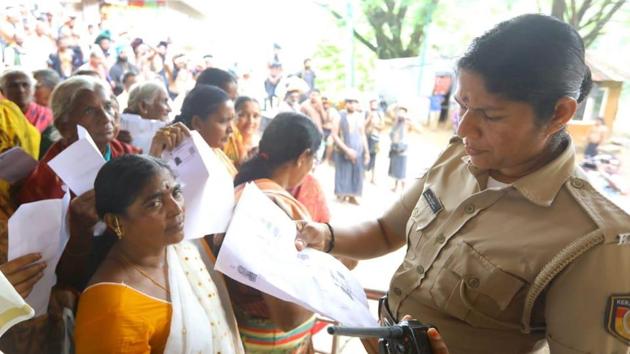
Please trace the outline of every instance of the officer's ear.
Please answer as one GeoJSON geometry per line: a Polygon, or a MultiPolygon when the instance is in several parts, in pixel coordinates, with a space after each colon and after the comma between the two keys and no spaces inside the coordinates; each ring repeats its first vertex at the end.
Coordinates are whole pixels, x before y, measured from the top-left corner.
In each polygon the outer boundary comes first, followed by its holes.
{"type": "Polygon", "coordinates": [[[559,131],[565,127],[568,122],[572,119],[575,114],[577,110],[577,101],[571,97],[566,96],[559,99],[556,103],[554,110],[553,115],[546,127],[546,133],[549,137],[555,135],[559,131]]]}

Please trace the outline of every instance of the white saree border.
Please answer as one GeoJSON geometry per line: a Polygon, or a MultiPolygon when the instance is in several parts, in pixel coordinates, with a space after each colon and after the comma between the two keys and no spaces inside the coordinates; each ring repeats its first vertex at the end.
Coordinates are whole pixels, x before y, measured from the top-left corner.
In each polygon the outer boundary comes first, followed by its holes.
{"type": "Polygon", "coordinates": [[[16,324],[29,319],[33,317],[35,312],[24,300],[10,283],[6,277],[0,271],[0,337],[9,329],[16,324]]]}
{"type": "Polygon", "coordinates": [[[234,316],[226,316],[226,310],[222,305],[218,290],[207,269],[195,245],[187,240],[169,247],[168,255],[169,267],[169,284],[171,288],[171,301],[173,309],[173,315],[171,323],[171,333],[167,342],[165,353],[203,353],[242,354],[243,350],[239,340],[235,341],[234,336],[238,337],[238,332],[233,333],[230,328],[228,318],[234,316]]]}
{"type": "Polygon", "coordinates": [[[245,354],[232,304],[231,300],[223,274],[214,270],[214,265],[215,261],[208,253],[210,250],[203,237],[198,239],[192,240],[189,242],[195,248],[206,268],[216,289],[218,295],[218,299],[223,310],[228,328],[232,338],[231,339],[234,344],[235,353],[240,354],[245,354]]]}

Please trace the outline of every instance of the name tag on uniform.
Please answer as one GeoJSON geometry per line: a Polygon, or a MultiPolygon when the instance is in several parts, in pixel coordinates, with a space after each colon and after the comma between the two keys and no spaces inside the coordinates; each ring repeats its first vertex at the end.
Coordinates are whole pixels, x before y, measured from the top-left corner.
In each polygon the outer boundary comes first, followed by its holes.
{"type": "Polygon", "coordinates": [[[436,214],[442,210],[443,206],[440,200],[439,199],[431,189],[428,189],[423,192],[422,196],[426,201],[434,214],[436,214]]]}

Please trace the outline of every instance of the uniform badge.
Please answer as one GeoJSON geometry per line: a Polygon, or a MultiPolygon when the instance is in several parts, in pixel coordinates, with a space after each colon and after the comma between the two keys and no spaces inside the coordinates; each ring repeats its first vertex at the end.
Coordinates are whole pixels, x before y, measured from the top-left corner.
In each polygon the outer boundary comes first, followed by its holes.
{"type": "Polygon", "coordinates": [[[440,200],[431,189],[428,189],[424,191],[422,195],[431,209],[434,214],[436,214],[442,210],[443,206],[440,200]]]}
{"type": "Polygon", "coordinates": [[[630,345],[630,294],[626,294],[622,295],[613,295],[609,297],[606,310],[606,328],[609,333],[621,340],[625,344],[630,345]]]}

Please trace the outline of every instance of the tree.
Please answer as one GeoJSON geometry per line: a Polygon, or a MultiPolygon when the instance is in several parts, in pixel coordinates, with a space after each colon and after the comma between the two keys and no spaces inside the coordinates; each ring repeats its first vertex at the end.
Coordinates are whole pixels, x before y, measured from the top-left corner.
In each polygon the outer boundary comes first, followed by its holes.
{"type": "Polygon", "coordinates": [[[578,5],[575,0],[570,0],[567,4],[567,0],[553,0],[551,15],[568,23],[578,30],[582,36],[586,47],[590,46],[601,33],[604,27],[627,0],[584,0],[578,5]]]}
{"type": "MultiPolygon", "coordinates": [[[[431,19],[432,14],[439,0],[361,0],[361,10],[369,25],[370,30],[360,34],[355,28],[353,32],[355,38],[370,50],[376,54],[379,59],[387,59],[419,56],[421,45],[425,37],[425,29],[431,19]],[[404,37],[409,39],[404,41],[404,37]]],[[[323,7],[327,8],[332,15],[339,20],[345,21],[345,17],[338,11],[327,4],[319,3],[323,7]]]]}

